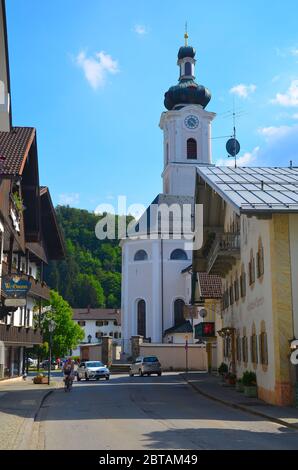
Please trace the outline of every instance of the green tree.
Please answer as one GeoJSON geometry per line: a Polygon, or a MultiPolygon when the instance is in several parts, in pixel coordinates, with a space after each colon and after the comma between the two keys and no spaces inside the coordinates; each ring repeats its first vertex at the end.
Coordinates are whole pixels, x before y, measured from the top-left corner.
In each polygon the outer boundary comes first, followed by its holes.
{"type": "Polygon", "coordinates": [[[56,325],[52,336],[52,351],[53,357],[62,357],[68,354],[70,350],[76,348],[79,342],[84,339],[84,331],[76,322],[72,320],[72,310],[69,304],[55,291],[51,291],[50,296],[50,304],[52,308],[52,312],[50,314],[46,314],[42,322],[42,327],[44,342],[49,343],[50,341],[50,335],[48,327],[50,319],[53,319],[56,325]]]}
{"type": "MultiPolygon", "coordinates": [[[[121,300],[121,266],[122,258],[119,240],[97,240],[95,233],[95,227],[101,217],[90,212],[66,206],[57,206],[56,211],[58,220],[66,242],[66,259],[58,262],[52,262],[45,270],[45,279],[49,286],[60,293],[65,300],[74,308],[99,307],[120,308],[121,300]]],[[[117,222],[120,216],[116,216],[116,235],[117,233],[117,222]]],[[[131,221],[133,217],[127,217],[127,224],[131,221]]]]}

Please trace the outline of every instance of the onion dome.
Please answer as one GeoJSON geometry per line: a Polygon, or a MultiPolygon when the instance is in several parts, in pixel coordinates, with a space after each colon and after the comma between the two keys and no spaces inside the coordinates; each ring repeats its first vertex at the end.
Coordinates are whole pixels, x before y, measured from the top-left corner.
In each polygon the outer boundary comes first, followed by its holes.
{"type": "Polygon", "coordinates": [[[170,88],[165,94],[165,98],[164,103],[165,107],[169,110],[180,108],[187,105],[194,104],[200,105],[204,108],[207,106],[211,99],[211,94],[209,90],[205,87],[194,82],[194,80],[181,80],[179,84],[170,88]]]}
{"type": "Polygon", "coordinates": [[[205,87],[196,83],[194,74],[196,61],[195,59],[196,51],[193,47],[188,45],[188,40],[187,25],[184,37],[185,39],[185,45],[180,48],[178,54],[178,65],[180,68],[180,74],[179,83],[176,85],[171,87],[165,94],[164,105],[169,110],[178,109],[191,104],[199,105],[205,108],[211,100],[211,92],[205,87]]]}
{"type": "Polygon", "coordinates": [[[193,47],[189,46],[182,46],[184,47],[180,47],[178,54],[178,60],[180,60],[186,58],[194,58],[196,54],[196,51],[193,47]]]}

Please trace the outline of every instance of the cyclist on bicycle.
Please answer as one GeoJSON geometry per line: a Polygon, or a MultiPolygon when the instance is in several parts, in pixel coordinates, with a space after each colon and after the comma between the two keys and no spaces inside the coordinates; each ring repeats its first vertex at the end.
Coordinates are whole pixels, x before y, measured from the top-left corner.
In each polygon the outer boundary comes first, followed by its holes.
{"type": "Polygon", "coordinates": [[[63,367],[64,381],[66,385],[67,380],[70,380],[70,384],[71,386],[74,379],[74,362],[69,358],[65,363],[63,367]]]}

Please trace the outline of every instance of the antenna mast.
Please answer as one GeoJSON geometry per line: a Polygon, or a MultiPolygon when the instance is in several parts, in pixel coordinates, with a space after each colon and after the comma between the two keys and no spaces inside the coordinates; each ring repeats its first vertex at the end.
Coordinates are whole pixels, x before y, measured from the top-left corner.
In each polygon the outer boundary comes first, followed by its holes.
{"type": "Polygon", "coordinates": [[[233,99],[233,137],[228,141],[226,145],[226,149],[228,153],[228,157],[233,158],[235,158],[235,168],[237,168],[237,155],[239,154],[240,150],[240,145],[237,139],[236,138],[236,121],[235,100],[235,96],[233,99]]]}

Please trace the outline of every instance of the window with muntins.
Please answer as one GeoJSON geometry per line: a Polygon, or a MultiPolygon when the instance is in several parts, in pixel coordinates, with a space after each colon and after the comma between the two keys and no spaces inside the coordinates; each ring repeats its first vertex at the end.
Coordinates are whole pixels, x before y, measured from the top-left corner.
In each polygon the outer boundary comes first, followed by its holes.
{"type": "Polygon", "coordinates": [[[187,159],[197,159],[197,141],[194,139],[192,138],[187,140],[187,159]]]}

